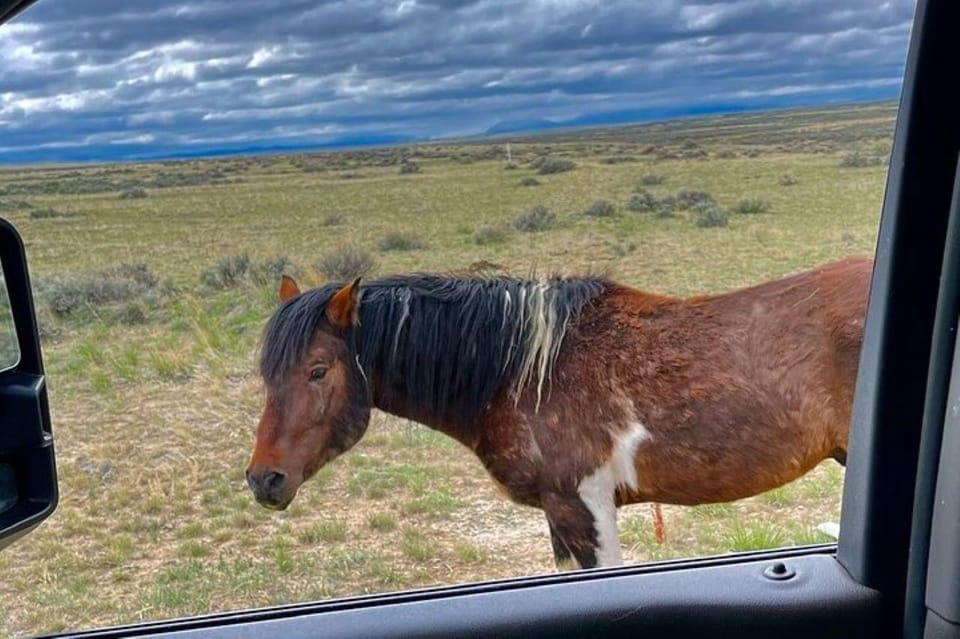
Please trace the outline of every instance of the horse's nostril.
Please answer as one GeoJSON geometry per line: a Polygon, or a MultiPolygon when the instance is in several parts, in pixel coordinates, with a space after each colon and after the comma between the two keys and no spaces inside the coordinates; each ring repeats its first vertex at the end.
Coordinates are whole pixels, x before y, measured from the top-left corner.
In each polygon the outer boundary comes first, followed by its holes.
{"type": "Polygon", "coordinates": [[[278,471],[252,472],[247,469],[246,474],[247,483],[254,493],[260,496],[268,496],[281,488],[285,482],[287,477],[285,473],[278,471]]]}
{"type": "Polygon", "coordinates": [[[286,478],[286,474],[281,472],[273,471],[269,471],[263,476],[262,485],[265,490],[269,491],[277,488],[283,484],[286,478]]]}

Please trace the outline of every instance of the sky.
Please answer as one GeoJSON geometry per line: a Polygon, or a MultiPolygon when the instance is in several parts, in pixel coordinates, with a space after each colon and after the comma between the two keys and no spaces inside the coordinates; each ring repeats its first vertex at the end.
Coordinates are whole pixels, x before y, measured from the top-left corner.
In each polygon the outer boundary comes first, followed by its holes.
{"type": "Polygon", "coordinates": [[[642,121],[691,114],[896,98],[899,94],[915,0],[418,0],[380,1],[256,0],[42,0],[0,29],[0,162],[136,159],[460,137],[551,122],[573,125],[642,121]]]}

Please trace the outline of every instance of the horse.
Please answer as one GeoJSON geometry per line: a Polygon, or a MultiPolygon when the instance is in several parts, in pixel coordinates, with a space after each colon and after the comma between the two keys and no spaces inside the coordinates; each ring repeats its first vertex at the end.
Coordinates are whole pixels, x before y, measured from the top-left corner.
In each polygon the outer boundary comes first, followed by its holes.
{"type": "Polygon", "coordinates": [[[630,503],[693,505],[738,500],[787,484],[830,457],[845,465],[849,423],[872,265],[869,259],[850,258],[800,273],[727,293],[680,298],[641,291],[602,277],[515,278],[502,275],[399,275],[364,283],[328,284],[302,293],[295,280],[283,275],[279,290],[280,304],[264,327],[259,364],[267,394],[245,478],[257,501],[268,509],[286,509],[305,480],[356,444],[365,433],[373,407],[448,434],[475,453],[495,483],[512,501],[544,511],[558,568],[589,568],[622,564],[616,509],[630,503]]]}

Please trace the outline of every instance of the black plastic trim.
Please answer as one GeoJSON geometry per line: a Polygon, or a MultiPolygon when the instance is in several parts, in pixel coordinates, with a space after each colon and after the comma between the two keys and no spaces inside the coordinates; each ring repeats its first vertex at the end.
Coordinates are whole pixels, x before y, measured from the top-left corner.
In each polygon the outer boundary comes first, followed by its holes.
{"type": "Polygon", "coordinates": [[[20,350],[20,361],[14,369],[22,373],[42,376],[44,373],[39,338],[35,318],[35,310],[24,245],[16,229],[5,219],[0,216],[0,261],[11,306],[16,333],[18,337],[20,350]]]}
{"type": "Polygon", "coordinates": [[[0,25],[10,20],[34,3],[37,0],[0,0],[0,25]]]}
{"type": "Polygon", "coordinates": [[[904,636],[908,639],[917,639],[924,635],[924,621],[926,617],[926,599],[928,558],[930,551],[932,520],[938,481],[948,397],[955,397],[957,391],[950,388],[959,383],[955,349],[957,345],[956,334],[960,317],[960,161],[955,171],[954,186],[942,269],[925,408],[919,455],[907,578],[904,636]]]}
{"type": "Polygon", "coordinates": [[[766,632],[779,637],[874,637],[882,599],[878,593],[854,582],[831,555],[829,546],[758,554],[749,562],[743,556],[567,574],[360,598],[307,605],[91,631],[58,636],[85,637],[285,637],[446,637],[633,636],[646,632],[675,637],[763,636],[766,632]],[[777,582],[762,575],[774,560],[784,562],[797,576],[777,582]]]}
{"type": "Polygon", "coordinates": [[[16,505],[0,514],[0,549],[31,531],[55,511],[59,498],[53,438],[40,344],[24,246],[16,228],[0,217],[0,259],[20,350],[20,359],[16,367],[0,372],[0,462],[14,471],[18,497],[16,505]]]}
{"type": "MultiPolygon", "coordinates": [[[[955,349],[950,378],[948,401],[941,423],[942,443],[935,487],[929,487],[933,509],[929,535],[925,598],[926,606],[944,620],[956,624],[960,624],[960,599],[957,595],[957,588],[960,583],[960,480],[957,473],[960,468],[960,350],[955,349]]],[[[960,166],[956,174],[951,231],[960,223],[960,166]]],[[[953,287],[945,293],[954,299],[958,294],[956,273],[960,265],[953,263],[946,266],[944,270],[954,276],[944,278],[943,285],[953,287]]],[[[956,259],[960,246],[952,245],[948,247],[948,258],[956,259]]],[[[955,323],[957,310],[955,302],[951,309],[955,323]]],[[[952,234],[947,238],[956,241],[956,237],[952,234]]]]}

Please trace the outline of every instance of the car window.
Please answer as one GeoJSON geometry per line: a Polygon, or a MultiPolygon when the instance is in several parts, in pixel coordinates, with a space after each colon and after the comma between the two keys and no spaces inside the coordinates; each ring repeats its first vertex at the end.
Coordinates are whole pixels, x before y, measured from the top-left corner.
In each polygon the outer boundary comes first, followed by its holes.
{"type": "MultiPolygon", "coordinates": [[[[22,232],[31,264],[59,461],[61,496],[58,512],[37,532],[0,557],[0,630],[19,635],[547,572],[825,542],[837,536],[849,407],[913,3],[784,5],[530,2],[277,3],[265,6],[167,0],[146,6],[41,2],[0,30],[0,212],[22,232]]],[[[0,366],[16,357],[0,343],[0,366]]]]}

